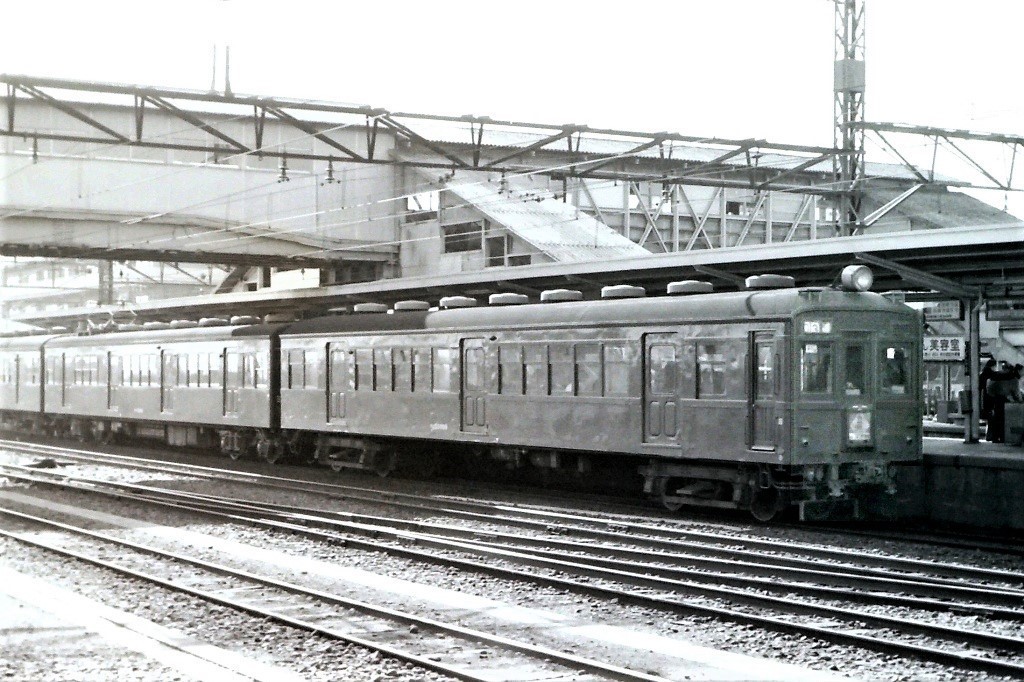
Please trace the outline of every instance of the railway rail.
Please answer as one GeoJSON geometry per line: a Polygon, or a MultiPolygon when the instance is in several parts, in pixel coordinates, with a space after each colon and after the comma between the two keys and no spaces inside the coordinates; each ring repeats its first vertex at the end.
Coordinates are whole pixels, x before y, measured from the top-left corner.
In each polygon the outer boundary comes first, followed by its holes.
{"type": "MultiPolygon", "coordinates": [[[[845,606],[849,602],[921,612],[947,611],[1015,622],[1024,621],[1024,595],[1019,574],[896,557],[875,556],[812,546],[779,547],[778,542],[591,518],[582,515],[530,509],[517,518],[514,507],[446,500],[416,501],[415,496],[334,486],[298,484],[300,488],[349,500],[370,500],[454,517],[465,523],[507,526],[560,537],[555,540],[484,529],[349,513],[328,513],[314,509],[96,481],[73,482],[68,476],[5,468],[9,476],[87,487],[91,490],[311,535],[368,549],[551,586],[676,613],[697,614],[938,663],[999,674],[1024,675],[1024,639],[937,624],[845,606]],[[822,565],[822,560],[852,564],[848,566],[822,565]],[[853,630],[866,627],[879,634],[867,635],[853,630]],[[641,547],[598,546],[597,542],[641,547]],[[964,645],[975,647],[976,651],[960,651],[964,645]]],[[[180,465],[171,465],[177,471],[215,477],[219,474],[180,465]]],[[[296,485],[276,479],[267,482],[275,486],[296,485]]],[[[244,474],[250,483],[264,479],[244,474]]]]}
{"type": "Polygon", "coordinates": [[[494,671],[515,669],[523,680],[542,680],[571,673],[579,680],[620,680],[665,681],[662,677],[620,667],[533,644],[437,621],[423,616],[345,598],[192,557],[6,508],[0,508],[1,517],[60,532],[60,542],[51,533],[42,538],[27,532],[0,528],[0,535],[172,590],[297,628],[367,648],[458,679],[474,681],[492,680],[494,671]],[[155,572],[152,557],[193,568],[186,578],[179,572],[170,578],[155,572]],[[116,562],[99,557],[104,547],[116,546],[116,562]]]}

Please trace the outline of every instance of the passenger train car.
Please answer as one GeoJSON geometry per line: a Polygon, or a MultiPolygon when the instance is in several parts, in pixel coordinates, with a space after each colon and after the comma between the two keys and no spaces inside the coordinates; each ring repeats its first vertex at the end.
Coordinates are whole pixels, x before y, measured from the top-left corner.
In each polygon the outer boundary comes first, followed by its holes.
{"type": "Polygon", "coordinates": [[[117,432],[161,434],[176,443],[214,443],[232,457],[251,449],[270,462],[287,455],[315,459],[334,468],[366,468],[385,475],[399,465],[427,468],[444,452],[455,451],[495,467],[558,470],[584,475],[610,457],[650,495],[670,509],[691,505],[742,508],[765,520],[792,504],[807,518],[835,512],[855,513],[861,497],[894,491],[895,465],[921,458],[921,321],[915,311],[871,292],[868,269],[854,265],[844,271],[842,288],[794,288],[788,277],[750,277],[746,291],[713,294],[703,282],[674,282],[667,296],[646,298],[638,287],[607,287],[601,300],[586,300],[568,289],[545,292],[536,304],[517,294],[494,295],[486,307],[464,297],[448,297],[437,310],[419,301],[401,301],[392,309],[373,304],[356,305],[356,312],[276,325],[259,324],[16,339],[0,345],[0,367],[35,356],[46,381],[20,385],[24,373],[4,371],[0,402],[4,423],[28,422],[51,430],[101,438],[117,432]]]}

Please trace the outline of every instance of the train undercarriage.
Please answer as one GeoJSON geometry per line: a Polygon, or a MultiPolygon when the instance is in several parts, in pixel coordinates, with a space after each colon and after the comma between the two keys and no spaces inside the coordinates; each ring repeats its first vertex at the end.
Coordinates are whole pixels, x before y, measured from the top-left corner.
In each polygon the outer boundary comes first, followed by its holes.
{"type": "Polygon", "coordinates": [[[499,480],[526,475],[533,482],[544,484],[592,479],[596,488],[614,460],[612,477],[629,486],[640,486],[644,495],[671,512],[686,507],[748,510],[755,519],[766,523],[795,508],[801,520],[820,520],[828,518],[859,518],[862,514],[860,499],[865,492],[874,499],[895,494],[895,466],[883,462],[869,461],[830,465],[820,464],[788,467],[760,464],[717,462],[698,464],[653,460],[636,468],[623,457],[614,458],[604,455],[507,446],[449,443],[310,432],[120,421],[8,413],[0,415],[0,427],[3,431],[105,444],[136,439],[156,440],[172,446],[214,449],[234,460],[251,456],[272,464],[282,462],[317,463],[337,472],[344,470],[365,471],[384,478],[395,473],[421,478],[433,477],[445,464],[455,462],[460,473],[499,480]],[[621,477],[622,470],[636,471],[637,476],[621,477]]]}

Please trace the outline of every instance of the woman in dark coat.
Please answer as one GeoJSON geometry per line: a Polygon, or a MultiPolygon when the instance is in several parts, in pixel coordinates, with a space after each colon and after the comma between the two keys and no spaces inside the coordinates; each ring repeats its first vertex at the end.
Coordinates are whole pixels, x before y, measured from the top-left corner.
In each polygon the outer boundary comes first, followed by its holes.
{"type": "Polygon", "coordinates": [[[994,357],[990,357],[986,362],[979,375],[979,392],[981,403],[981,410],[980,417],[987,420],[991,418],[992,408],[992,400],[987,391],[987,386],[989,381],[996,370],[997,361],[994,357]]]}
{"type": "Polygon", "coordinates": [[[1003,443],[1005,436],[1005,405],[1010,400],[1015,400],[1019,392],[1017,369],[1003,365],[999,370],[992,373],[986,384],[986,393],[989,397],[991,402],[991,415],[988,420],[986,440],[996,443],[1003,443]]]}

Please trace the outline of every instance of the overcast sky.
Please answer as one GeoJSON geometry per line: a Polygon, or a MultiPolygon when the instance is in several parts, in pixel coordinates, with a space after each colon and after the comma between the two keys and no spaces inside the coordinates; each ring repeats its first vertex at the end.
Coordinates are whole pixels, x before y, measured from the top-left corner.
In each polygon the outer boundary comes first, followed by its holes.
{"type": "MultiPolygon", "coordinates": [[[[552,0],[389,2],[210,0],[31,2],[4,3],[0,72],[200,89],[211,86],[213,44],[231,46],[231,86],[238,93],[297,97],[366,104],[397,111],[486,115],[497,118],[736,138],[756,137],[792,144],[831,145],[833,134],[832,75],[834,52],[832,0],[632,0],[626,4],[552,0]]],[[[1007,0],[866,0],[867,119],[1024,134],[1020,34],[1024,29],[1024,1],[1007,0]]]]}

